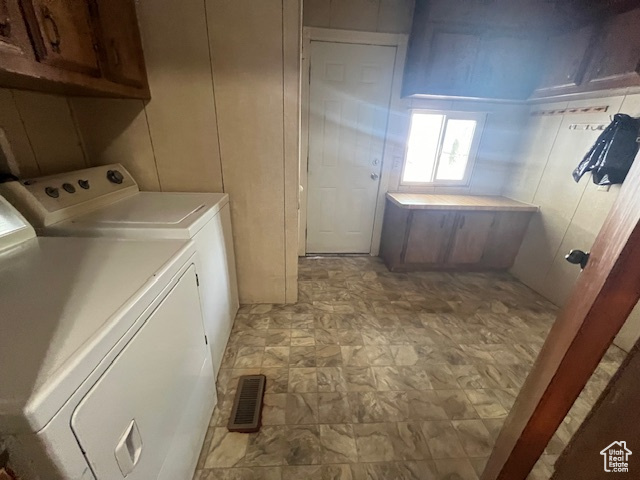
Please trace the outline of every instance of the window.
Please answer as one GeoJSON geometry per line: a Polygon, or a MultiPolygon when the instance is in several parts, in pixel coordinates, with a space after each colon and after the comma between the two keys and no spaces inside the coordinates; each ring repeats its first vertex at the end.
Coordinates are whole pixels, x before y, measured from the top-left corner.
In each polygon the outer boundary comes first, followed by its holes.
{"type": "Polygon", "coordinates": [[[405,185],[420,184],[453,185],[467,185],[475,158],[479,136],[480,137],[485,115],[476,113],[454,112],[449,113],[418,110],[413,110],[411,116],[411,122],[401,183],[405,185]]]}

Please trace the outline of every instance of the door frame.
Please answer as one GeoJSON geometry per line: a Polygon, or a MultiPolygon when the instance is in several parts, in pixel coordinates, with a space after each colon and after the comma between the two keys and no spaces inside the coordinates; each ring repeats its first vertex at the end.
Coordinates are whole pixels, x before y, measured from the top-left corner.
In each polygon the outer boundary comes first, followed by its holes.
{"type": "Polygon", "coordinates": [[[298,250],[298,256],[306,256],[307,205],[308,180],[307,176],[309,148],[310,54],[311,41],[321,41],[333,43],[341,43],[382,46],[391,46],[396,48],[390,100],[383,149],[381,172],[375,211],[370,251],[370,255],[377,256],[379,252],[381,236],[385,197],[388,187],[396,150],[395,146],[404,149],[398,135],[390,135],[390,132],[402,131],[402,125],[398,116],[391,113],[404,110],[405,104],[401,98],[402,79],[409,35],[332,29],[312,27],[303,27],[301,62],[301,125],[300,148],[300,184],[298,250]]]}

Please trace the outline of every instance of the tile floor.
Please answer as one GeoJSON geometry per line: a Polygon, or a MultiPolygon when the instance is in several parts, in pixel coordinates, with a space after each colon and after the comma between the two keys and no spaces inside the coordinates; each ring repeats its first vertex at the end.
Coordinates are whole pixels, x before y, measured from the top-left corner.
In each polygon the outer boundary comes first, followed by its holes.
{"type": "MultiPolygon", "coordinates": [[[[370,257],[306,258],[300,261],[298,305],[247,305],[240,308],[218,380],[219,402],[210,424],[194,479],[199,480],[380,479],[477,480],[491,452],[497,434],[557,313],[554,306],[507,274],[389,273],[379,259],[370,257]],[[262,429],[256,434],[229,433],[226,427],[239,375],[260,373],[267,375],[262,429]]],[[[529,477],[533,480],[549,479],[554,462],[625,355],[621,350],[612,347],[529,477]]]]}

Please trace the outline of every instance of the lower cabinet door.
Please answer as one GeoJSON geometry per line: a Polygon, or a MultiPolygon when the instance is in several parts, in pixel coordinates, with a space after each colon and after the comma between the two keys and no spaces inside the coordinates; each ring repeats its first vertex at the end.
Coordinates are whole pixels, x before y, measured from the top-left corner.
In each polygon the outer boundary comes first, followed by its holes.
{"type": "Polygon", "coordinates": [[[453,237],[446,261],[450,265],[460,265],[477,264],[481,261],[490,233],[495,221],[495,212],[474,211],[470,212],[458,213],[455,224],[453,237]]]}
{"type": "Polygon", "coordinates": [[[409,232],[404,255],[404,264],[438,264],[443,262],[446,249],[449,243],[455,215],[453,212],[448,211],[426,210],[412,212],[410,220],[409,232]]]}
{"type": "MultiPolygon", "coordinates": [[[[192,394],[202,377],[203,366],[209,354],[204,338],[200,305],[194,270],[192,265],[87,394],[72,415],[71,426],[97,479],[114,480],[125,478],[129,480],[149,480],[158,478],[192,394]]],[[[176,478],[191,478],[193,465],[185,465],[172,471],[181,473],[176,478]]],[[[210,382],[212,376],[207,367],[206,373],[210,382]]],[[[200,435],[194,427],[192,435],[200,435]]]]}

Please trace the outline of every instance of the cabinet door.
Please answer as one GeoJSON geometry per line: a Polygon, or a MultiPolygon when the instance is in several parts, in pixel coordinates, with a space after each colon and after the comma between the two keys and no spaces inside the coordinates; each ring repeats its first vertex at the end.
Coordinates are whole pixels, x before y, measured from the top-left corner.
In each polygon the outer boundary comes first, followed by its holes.
{"type": "Polygon", "coordinates": [[[605,23],[602,35],[598,40],[595,53],[592,58],[586,73],[586,79],[589,85],[596,89],[614,87],[622,87],[640,84],[640,27],[640,8],[630,12],[615,16],[605,23]]]}
{"type": "Polygon", "coordinates": [[[495,212],[474,211],[461,213],[457,215],[450,249],[447,256],[446,264],[457,265],[477,264],[481,261],[490,233],[495,221],[495,212]]]}
{"type": "Polygon", "coordinates": [[[587,56],[591,53],[590,47],[595,30],[592,25],[578,30],[550,38],[547,47],[548,56],[541,82],[536,92],[539,96],[548,91],[561,88],[574,87],[581,83],[588,60],[587,56]]]}
{"type": "Polygon", "coordinates": [[[68,70],[76,71],[95,76],[99,76],[99,70],[95,44],[90,18],[89,7],[89,2],[85,0],[21,0],[25,16],[34,45],[37,57],[40,62],[68,70]]]}
{"type": "Polygon", "coordinates": [[[33,50],[17,0],[0,0],[0,53],[14,55],[34,59],[33,50]]]}
{"type": "Polygon", "coordinates": [[[95,0],[94,7],[94,20],[98,41],[102,71],[105,77],[115,82],[139,87],[146,84],[146,74],[143,54],[138,27],[134,0],[95,0]]]}
{"type": "Polygon", "coordinates": [[[424,211],[412,211],[409,223],[409,230],[404,257],[404,264],[438,264],[443,262],[443,258],[450,240],[453,223],[455,217],[454,213],[446,211],[424,211]]]}
{"type": "Polygon", "coordinates": [[[444,94],[449,93],[459,95],[469,91],[472,81],[480,43],[480,37],[472,33],[440,31],[436,30],[432,37],[425,78],[425,93],[439,93],[444,94]]]}
{"type": "Polygon", "coordinates": [[[483,38],[473,83],[473,91],[477,96],[510,99],[524,99],[530,96],[539,78],[540,45],[542,40],[530,37],[502,36],[489,35],[483,38]]]}
{"type": "Polygon", "coordinates": [[[482,265],[489,268],[504,269],[511,267],[519,250],[533,212],[496,212],[496,220],[491,230],[481,261],[482,265]]]}

